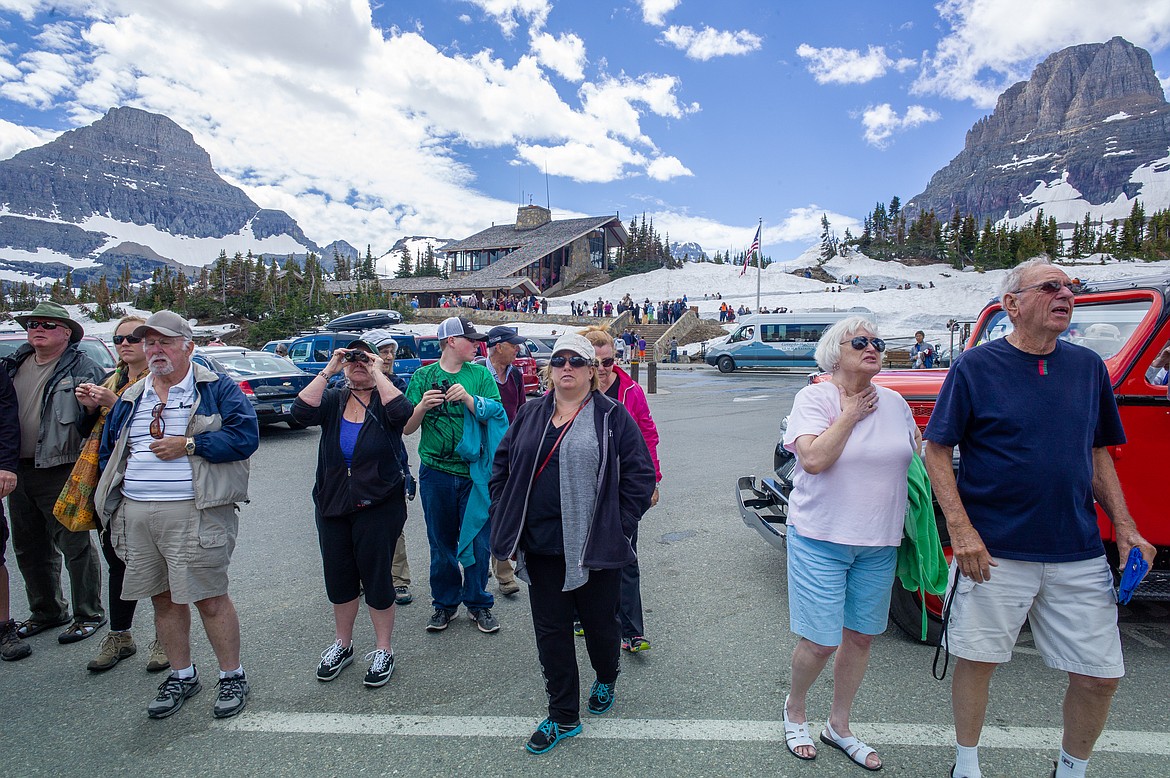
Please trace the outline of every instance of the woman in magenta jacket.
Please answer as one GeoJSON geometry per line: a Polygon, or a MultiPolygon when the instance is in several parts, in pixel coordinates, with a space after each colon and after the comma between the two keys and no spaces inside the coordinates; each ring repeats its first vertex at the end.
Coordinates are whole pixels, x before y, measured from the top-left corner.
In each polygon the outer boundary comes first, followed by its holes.
{"type": "MultiPolygon", "coordinates": [[[[654,466],[656,483],[651,502],[651,507],[657,504],[659,497],[658,485],[662,478],[657,452],[659,436],[644,393],[640,386],[616,364],[613,338],[603,327],[585,329],[582,334],[593,344],[598,362],[599,391],[620,403],[634,419],[646,442],[654,466]]],[[[640,573],[638,561],[636,560],[622,569],[620,617],[622,629],[622,648],[632,653],[647,650],[651,647],[645,633],[640,588],[640,573]]],[[[630,540],[633,547],[637,552],[637,527],[630,540]]]]}

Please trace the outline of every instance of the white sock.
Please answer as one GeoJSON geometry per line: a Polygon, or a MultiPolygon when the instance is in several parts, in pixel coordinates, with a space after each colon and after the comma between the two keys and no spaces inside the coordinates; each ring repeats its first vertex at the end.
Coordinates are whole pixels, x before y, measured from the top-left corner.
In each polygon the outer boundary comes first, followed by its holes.
{"type": "Polygon", "coordinates": [[[233,671],[226,671],[220,670],[219,675],[220,679],[224,679],[230,677],[240,677],[244,676],[244,672],[242,665],[233,671]]]}
{"type": "Polygon", "coordinates": [[[189,680],[195,677],[196,672],[194,664],[193,664],[186,668],[174,670],[172,674],[180,679],[189,680]]]}
{"type": "Polygon", "coordinates": [[[1060,758],[1058,762],[1055,774],[1056,778],[1085,778],[1088,760],[1082,760],[1071,756],[1062,748],[1060,754],[1060,758]]]}
{"type": "Polygon", "coordinates": [[[968,747],[956,744],[956,764],[953,773],[954,778],[981,778],[981,772],[978,759],[978,746],[968,747]]]}

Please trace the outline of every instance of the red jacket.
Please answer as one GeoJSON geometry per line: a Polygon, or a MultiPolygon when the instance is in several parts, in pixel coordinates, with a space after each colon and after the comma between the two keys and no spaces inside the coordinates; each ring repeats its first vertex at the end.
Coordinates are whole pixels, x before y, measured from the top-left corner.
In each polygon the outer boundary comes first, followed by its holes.
{"type": "Polygon", "coordinates": [[[618,384],[618,400],[626,409],[635,420],[645,440],[654,466],[656,482],[660,482],[662,478],[657,451],[657,447],[659,440],[659,435],[651,415],[647,399],[643,390],[631,377],[615,364],[613,368],[618,384]]]}

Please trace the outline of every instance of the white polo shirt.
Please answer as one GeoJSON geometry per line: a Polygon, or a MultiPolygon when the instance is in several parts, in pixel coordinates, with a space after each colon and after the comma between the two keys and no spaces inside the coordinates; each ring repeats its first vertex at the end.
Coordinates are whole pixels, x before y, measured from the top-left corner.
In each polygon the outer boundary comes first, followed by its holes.
{"type": "MultiPolygon", "coordinates": [[[[193,476],[189,458],[185,455],[170,461],[162,461],[148,447],[156,440],[150,434],[153,410],[160,401],[153,387],[153,374],[145,378],[145,388],[130,423],[129,438],[129,456],[122,488],[123,496],[138,501],[170,501],[189,500],[194,498],[192,482],[193,476]]],[[[170,388],[162,416],[164,436],[185,436],[195,399],[194,365],[191,364],[183,381],[170,388]]]]}

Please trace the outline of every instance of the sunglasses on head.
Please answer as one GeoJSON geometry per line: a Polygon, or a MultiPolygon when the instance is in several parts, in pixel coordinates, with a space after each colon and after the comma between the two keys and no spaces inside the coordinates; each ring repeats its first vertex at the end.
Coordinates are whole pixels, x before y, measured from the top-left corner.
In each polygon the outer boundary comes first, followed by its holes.
{"type": "Polygon", "coordinates": [[[848,341],[840,342],[843,344],[847,342],[851,345],[853,349],[860,351],[864,350],[868,346],[872,344],[876,351],[880,353],[884,352],[886,345],[885,341],[879,338],[870,338],[862,336],[857,336],[848,341]]]}
{"type": "Polygon", "coordinates": [[[131,344],[139,344],[144,338],[132,335],[116,335],[112,338],[114,345],[120,345],[124,342],[131,344]]]}
{"type": "Polygon", "coordinates": [[[27,322],[27,329],[32,330],[37,329],[54,330],[64,325],[62,323],[54,321],[41,321],[33,320],[27,322]]]}
{"type": "Polygon", "coordinates": [[[591,365],[591,361],[583,357],[579,356],[566,357],[562,356],[554,356],[550,358],[549,363],[552,367],[561,368],[567,364],[573,368],[581,368],[591,365]]]}
{"type": "Polygon", "coordinates": [[[1054,280],[1050,280],[1018,289],[1013,294],[1019,294],[1026,291],[1034,290],[1038,290],[1046,294],[1055,294],[1063,287],[1075,294],[1083,290],[1083,284],[1076,282],[1062,282],[1054,280]]]}

